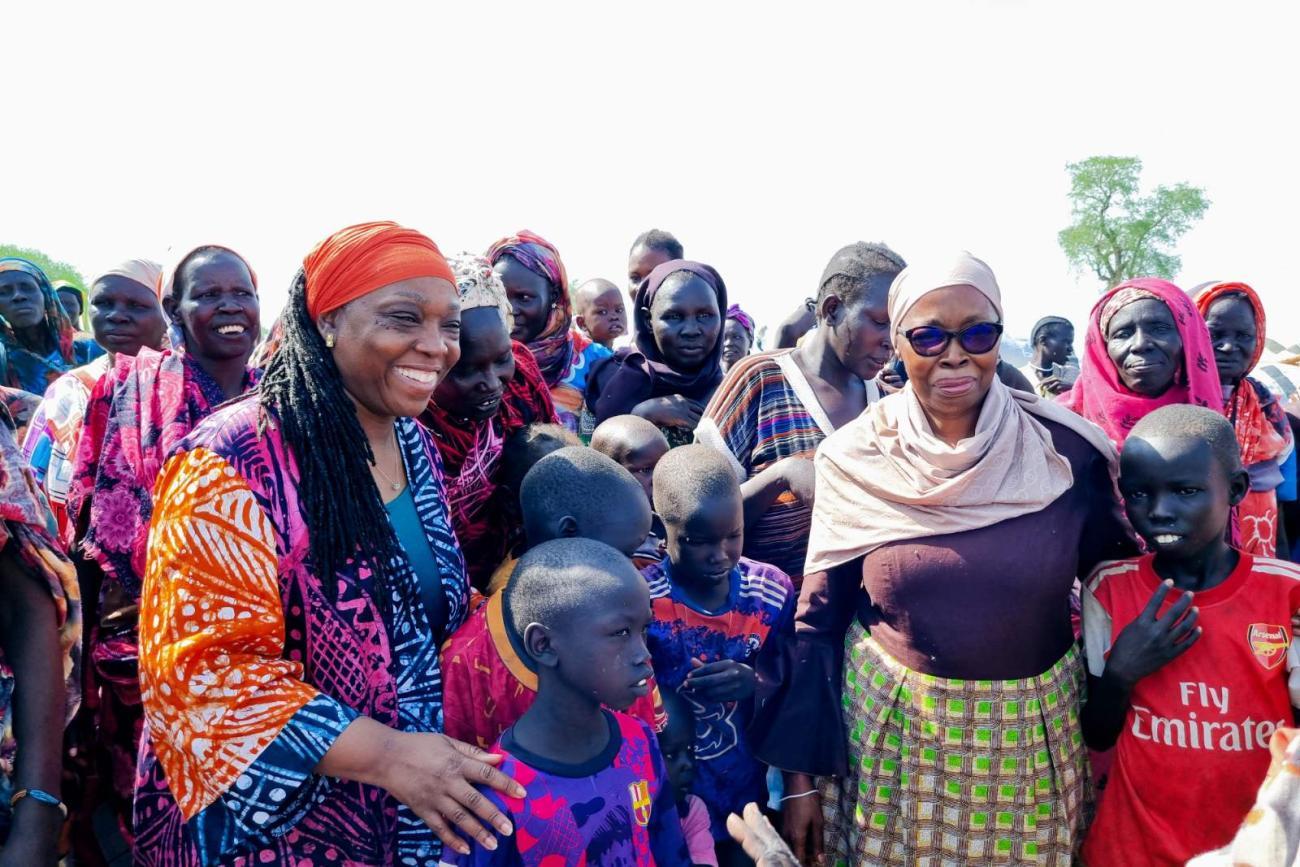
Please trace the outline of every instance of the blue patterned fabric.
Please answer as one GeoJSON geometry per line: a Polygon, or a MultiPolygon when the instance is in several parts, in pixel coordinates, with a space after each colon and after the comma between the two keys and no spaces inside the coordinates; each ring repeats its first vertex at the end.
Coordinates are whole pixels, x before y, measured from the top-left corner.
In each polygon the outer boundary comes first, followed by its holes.
{"type": "MultiPolygon", "coordinates": [[[[423,821],[385,792],[356,782],[322,778],[311,771],[351,721],[362,714],[403,732],[442,731],[442,681],[438,652],[443,635],[432,632],[417,580],[404,553],[398,553],[387,571],[392,598],[380,605],[371,566],[353,560],[330,579],[338,582],[337,602],[327,601],[309,558],[309,538],[296,497],[297,466],[273,427],[257,434],[259,407],[253,395],[217,411],[188,437],[180,451],[205,449],[215,453],[245,482],[275,533],[284,628],[283,658],[302,664],[302,680],[321,694],[300,708],[222,795],[184,823],[148,733],[142,751],[136,801],[138,863],[168,867],[196,864],[368,864],[435,865],[440,859],[441,843],[423,821]]],[[[428,433],[412,419],[401,419],[396,425],[413,500],[442,578],[447,635],[464,621],[469,597],[463,561],[449,522],[439,457],[428,433]]]]}

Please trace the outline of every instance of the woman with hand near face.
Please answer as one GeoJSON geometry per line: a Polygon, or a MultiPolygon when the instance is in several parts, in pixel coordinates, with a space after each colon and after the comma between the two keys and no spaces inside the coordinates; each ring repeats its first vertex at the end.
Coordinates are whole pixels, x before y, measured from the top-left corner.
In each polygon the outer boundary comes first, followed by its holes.
{"type": "Polygon", "coordinates": [[[888,295],[888,318],[909,382],[828,437],[815,456],[817,494],[795,631],[787,638],[782,662],[766,673],[767,689],[754,724],[760,758],[787,771],[786,830],[803,864],[824,852],[830,863],[911,864],[954,857],[977,864],[999,859],[1067,864],[1083,830],[1089,782],[1078,717],[1082,671],[1067,604],[1076,578],[1097,563],[1132,551],[1114,497],[1115,452],[1100,430],[1057,405],[1003,385],[996,374],[1003,317],[999,287],[988,265],[966,253],[912,264],[894,280],[888,295]],[[812,776],[824,779],[820,797],[812,776]]]}
{"type": "MultiPolygon", "coordinates": [[[[1292,431],[1281,403],[1263,384],[1249,375],[1264,354],[1266,335],[1266,317],[1261,299],[1249,285],[1238,282],[1219,282],[1200,287],[1192,293],[1196,307],[1206,322],[1221,383],[1225,411],[1236,432],[1243,464],[1251,476],[1250,492],[1234,512],[1234,546],[1255,556],[1275,557],[1278,550],[1280,524],[1277,490],[1283,483],[1284,466],[1294,450],[1292,431]]],[[[1294,461],[1289,470],[1294,474],[1294,461]]]]}
{"type": "MultiPolygon", "coordinates": [[[[86,608],[87,635],[86,694],[95,732],[82,758],[95,766],[107,790],[87,796],[76,812],[89,818],[101,797],[109,801],[126,840],[131,841],[131,799],[142,717],[137,666],[138,648],[137,613],[147,553],[155,482],[169,452],[219,404],[253,387],[257,373],[246,365],[260,331],[256,277],[243,258],[228,248],[211,245],[188,251],[171,270],[161,272],[155,291],[173,327],[172,344],[160,351],[141,345],[133,355],[117,350],[112,370],[93,387],[77,447],[67,499],[66,525],[71,548],[81,555],[78,567],[86,608]]],[[[119,350],[131,349],[127,339],[117,343],[119,350]]],[[[148,332],[140,343],[155,339],[148,332]]]]}
{"type": "Polygon", "coordinates": [[[147,722],[136,793],[137,864],[438,864],[442,841],[466,849],[454,826],[489,846],[510,824],[472,788],[477,782],[522,797],[482,753],[440,735],[442,697],[437,647],[464,619],[469,591],[449,516],[440,459],[432,438],[415,420],[460,356],[461,311],[454,275],[434,243],[416,231],[382,221],[347,227],[324,240],[307,257],[291,288],[279,343],[259,390],[218,410],[187,437],[163,467],[141,608],[140,675],[147,722]]]}
{"type": "Polygon", "coordinates": [[[23,449],[37,482],[42,487],[56,520],[60,536],[67,539],[68,527],[66,503],[73,470],[73,463],[91,393],[97,383],[112,367],[116,356],[134,356],[144,347],[157,351],[161,349],[166,335],[167,323],[157,294],[162,266],[148,260],[132,259],[122,263],[93,280],[89,295],[90,323],[95,342],[107,350],[106,354],[59,377],[44,393],[44,399],[29,425],[23,449]]]}
{"type": "Polygon", "coordinates": [[[587,401],[599,423],[618,415],[635,414],[657,424],[673,446],[689,443],[707,403],[722,380],[723,316],[727,308],[726,286],[719,274],[710,266],[688,260],[672,260],[654,268],[636,291],[635,313],[635,346],[622,349],[594,370],[588,384],[587,401]]]}
{"type": "Polygon", "coordinates": [[[531,352],[523,344],[511,339],[512,313],[506,289],[487,260],[465,252],[448,261],[455,277],[461,307],[460,358],[439,383],[428,407],[419,418],[433,435],[443,462],[452,523],[464,556],[471,585],[482,591],[506,555],[510,541],[520,528],[509,525],[511,511],[501,501],[501,458],[505,443],[514,433],[531,424],[558,422],[550,393],[531,352]]]}

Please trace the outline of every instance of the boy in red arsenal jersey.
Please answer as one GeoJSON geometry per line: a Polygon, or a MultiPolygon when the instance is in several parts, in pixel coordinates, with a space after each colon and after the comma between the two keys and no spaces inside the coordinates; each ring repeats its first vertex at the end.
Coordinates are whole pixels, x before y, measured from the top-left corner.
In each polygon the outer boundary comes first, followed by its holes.
{"type": "Polygon", "coordinates": [[[1096,820],[1083,844],[1082,857],[1088,867],[1119,865],[1173,865],[1229,842],[1251,805],[1268,766],[1270,737],[1279,727],[1292,725],[1297,695],[1297,649],[1291,646],[1291,617],[1300,604],[1300,566],[1234,551],[1226,541],[1232,508],[1243,499],[1249,484],[1231,425],[1221,415],[1197,406],[1167,406],[1141,419],[1127,439],[1121,459],[1120,487],[1131,523],[1153,553],[1140,558],[1103,564],[1090,577],[1083,597],[1083,624],[1090,683],[1081,721],[1085,740],[1096,750],[1116,746],[1116,760],[1096,820]]]}

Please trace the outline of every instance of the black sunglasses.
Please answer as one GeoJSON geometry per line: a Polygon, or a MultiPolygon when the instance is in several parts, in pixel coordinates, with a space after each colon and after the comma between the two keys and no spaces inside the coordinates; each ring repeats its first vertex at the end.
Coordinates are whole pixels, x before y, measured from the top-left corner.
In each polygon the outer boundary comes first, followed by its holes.
{"type": "Polygon", "coordinates": [[[943,354],[947,349],[952,339],[956,338],[963,351],[971,354],[982,355],[993,350],[1003,332],[1002,323],[983,322],[971,325],[959,331],[952,331],[934,326],[922,326],[910,329],[902,333],[917,354],[924,357],[934,357],[943,354]]]}

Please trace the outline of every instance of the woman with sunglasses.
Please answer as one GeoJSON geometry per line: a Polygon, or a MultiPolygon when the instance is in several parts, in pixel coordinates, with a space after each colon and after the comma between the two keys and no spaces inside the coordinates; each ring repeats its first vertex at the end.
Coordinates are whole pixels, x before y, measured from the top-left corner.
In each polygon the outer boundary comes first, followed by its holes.
{"type": "Polygon", "coordinates": [[[824,853],[830,863],[914,864],[950,858],[978,864],[995,860],[1068,863],[1081,833],[1089,782],[1078,720],[1080,670],[1068,605],[1074,579],[1101,561],[1131,552],[1110,481],[1117,454],[1100,430],[1059,406],[1002,385],[996,374],[1002,326],[1000,289],[988,265],[967,253],[908,266],[891,285],[888,307],[896,345],[909,382],[828,438],[816,455],[817,492],[796,632],[789,637],[757,716],[758,754],[787,772],[786,831],[802,864],[824,853]]]}

